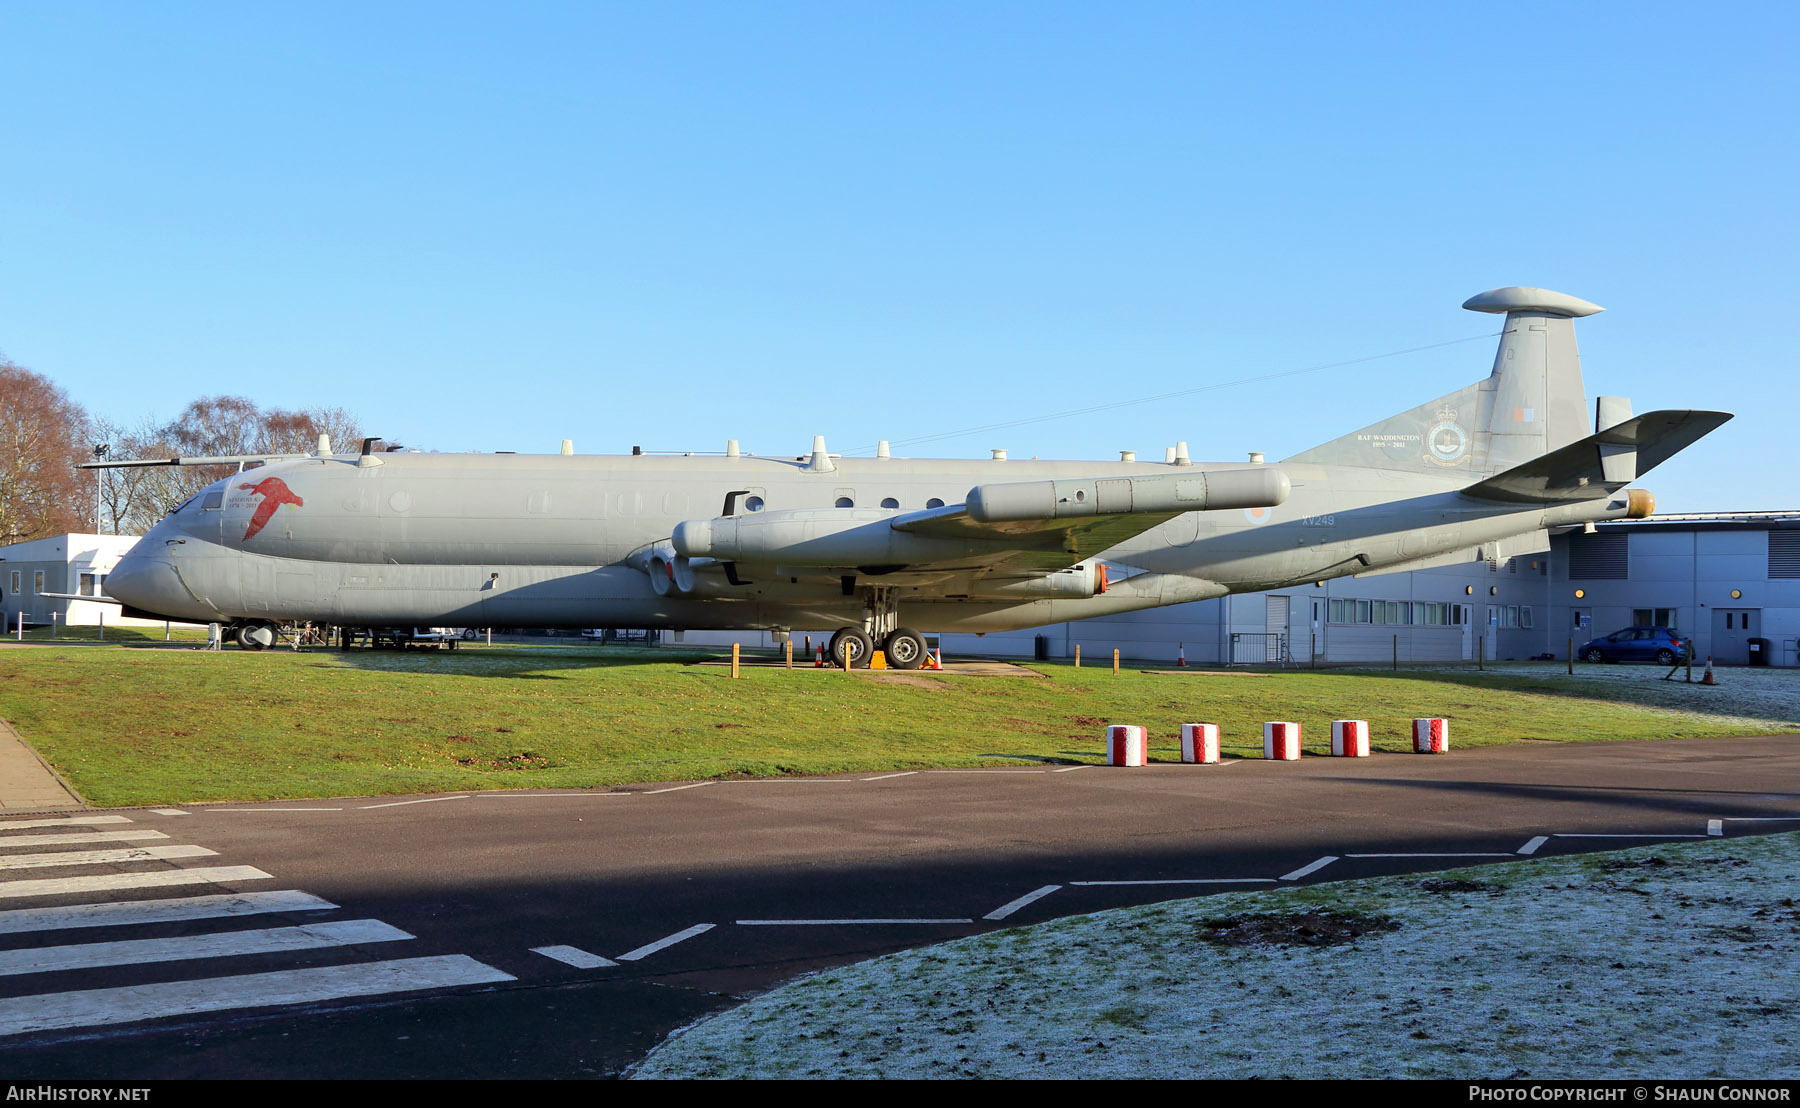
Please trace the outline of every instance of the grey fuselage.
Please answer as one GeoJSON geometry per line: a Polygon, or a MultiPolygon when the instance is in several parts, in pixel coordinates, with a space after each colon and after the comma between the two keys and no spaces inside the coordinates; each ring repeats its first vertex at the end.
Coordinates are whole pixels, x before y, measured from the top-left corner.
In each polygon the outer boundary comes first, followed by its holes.
{"type": "MultiPolygon", "coordinates": [[[[776,563],[735,565],[729,576],[712,567],[685,596],[655,588],[647,552],[665,546],[682,521],[724,516],[732,493],[740,514],[755,496],[763,510],[893,507],[892,516],[963,502],[973,487],[1061,478],[1137,477],[1179,471],[1167,463],[833,458],[828,472],[817,472],[802,459],[761,457],[391,454],[281,460],[219,481],[156,525],[108,578],[108,592],[139,612],[199,622],[312,621],[343,625],[415,625],[761,629],[826,628],[858,623],[864,610],[853,586],[887,585],[903,622],[932,632],[1009,630],[1422,563],[1511,539],[1517,552],[1544,548],[1544,528],[1624,516],[1631,510],[1624,491],[1559,505],[1499,504],[1462,495],[1468,473],[1410,473],[1365,466],[1281,463],[1292,493],[1276,507],[1186,512],[1098,554],[1111,586],[1092,596],[1033,595],[1030,580],[999,581],[976,574],[794,570],[776,563]]],[[[1273,468],[1236,463],[1200,463],[1191,473],[1273,468]]]]}

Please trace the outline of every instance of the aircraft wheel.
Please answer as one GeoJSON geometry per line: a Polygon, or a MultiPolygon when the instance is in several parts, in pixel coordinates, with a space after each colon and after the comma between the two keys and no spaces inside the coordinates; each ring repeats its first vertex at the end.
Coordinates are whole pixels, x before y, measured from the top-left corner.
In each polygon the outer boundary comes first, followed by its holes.
{"type": "Polygon", "coordinates": [[[1588,650],[1584,657],[1587,662],[1597,664],[1601,663],[1605,661],[1605,655],[1600,649],[1596,648],[1588,650]]]}
{"type": "Polygon", "coordinates": [[[274,645],[277,636],[275,627],[267,622],[260,621],[241,625],[235,633],[235,640],[241,648],[253,651],[264,650],[274,645]]]}
{"type": "Polygon", "coordinates": [[[868,668],[874,649],[873,640],[859,628],[845,627],[834,633],[828,645],[827,652],[833,666],[843,669],[847,655],[850,668],[868,668]]]}
{"type": "Polygon", "coordinates": [[[919,668],[924,661],[927,649],[923,636],[912,628],[899,627],[889,634],[884,643],[883,648],[886,660],[892,668],[900,670],[914,670],[919,668]]]}

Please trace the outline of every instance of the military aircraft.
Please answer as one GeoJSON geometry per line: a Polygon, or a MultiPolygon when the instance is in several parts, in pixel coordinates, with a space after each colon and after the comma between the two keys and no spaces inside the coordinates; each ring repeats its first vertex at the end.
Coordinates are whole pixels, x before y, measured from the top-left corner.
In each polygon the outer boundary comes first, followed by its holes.
{"type": "Polygon", "coordinates": [[[1626,485],[1732,417],[1727,412],[1672,410],[1633,416],[1628,399],[1600,396],[1591,434],[1572,320],[1603,310],[1572,295],[1511,286],[1473,296],[1463,307],[1506,316],[1491,374],[1481,381],[1279,462],[1192,463],[1183,444],[1159,462],[1118,461],[957,460],[837,457],[816,437],[809,455],[752,456],[732,442],[721,456],[603,456],[490,454],[381,453],[366,439],[360,453],[150,460],[135,464],[256,463],[177,506],[122,559],[105,584],[130,615],[220,623],[247,649],[272,645],[279,623],[304,620],[344,626],[417,625],[758,629],[837,628],[828,646],[835,664],[866,665],[878,645],[895,668],[917,668],[927,651],[918,626],[944,632],[1010,630],[1359,574],[1398,571],[1547,550],[1550,530],[1650,514],[1654,498],[1626,485]]]}

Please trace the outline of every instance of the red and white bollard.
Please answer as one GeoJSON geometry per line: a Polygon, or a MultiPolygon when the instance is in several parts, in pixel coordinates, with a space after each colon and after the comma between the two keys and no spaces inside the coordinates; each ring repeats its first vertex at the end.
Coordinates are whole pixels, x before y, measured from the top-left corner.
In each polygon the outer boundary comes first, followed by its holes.
{"type": "Polygon", "coordinates": [[[1370,754],[1368,722],[1361,720],[1336,720],[1332,722],[1331,755],[1339,757],[1366,757],[1370,754]]]}
{"type": "Polygon", "coordinates": [[[1178,643],[1178,650],[1177,667],[1186,667],[1185,652],[1185,643],[1178,643]]]}
{"type": "Polygon", "coordinates": [[[1301,729],[1299,723],[1277,721],[1264,723],[1264,758],[1275,760],[1298,760],[1301,755],[1300,743],[1301,729]]]}
{"type": "Polygon", "coordinates": [[[1434,754],[1447,754],[1449,747],[1447,719],[1440,717],[1414,718],[1413,723],[1413,748],[1415,753],[1434,754]]]}
{"type": "Polygon", "coordinates": [[[1147,739],[1144,727],[1135,725],[1110,725],[1107,730],[1107,736],[1109,764],[1117,766],[1143,766],[1147,764],[1147,739]]]}
{"type": "Polygon", "coordinates": [[[1195,764],[1216,764],[1219,760],[1219,728],[1217,724],[1201,723],[1183,723],[1180,730],[1181,758],[1184,763],[1195,764]]]}

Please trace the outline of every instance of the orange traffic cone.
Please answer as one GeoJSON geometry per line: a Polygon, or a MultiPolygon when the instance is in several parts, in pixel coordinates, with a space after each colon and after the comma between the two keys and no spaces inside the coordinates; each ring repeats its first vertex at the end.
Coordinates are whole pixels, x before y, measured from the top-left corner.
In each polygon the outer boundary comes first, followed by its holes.
{"type": "Polygon", "coordinates": [[[932,653],[932,664],[931,668],[935,670],[943,670],[941,654],[941,648],[932,653]]]}
{"type": "Polygon", "coordinates": [[[823,645],[822,640],[816,648],[815,657],[815,668],[824,668],[825,664],[824,660],[823,645]]]}
{"type": "Polygon", "coordinates": [[[1713,673],[1713,660],[1711,656],[1708,656],[1705,670],[1700,683],[1709,686],[1718,684],[1713,673]]]}
{"type": "Polygon", "coordinates": [[[1184,643],[1178,643],[1178,652],[1177,667],[1186,667],[1184,643]]]}

